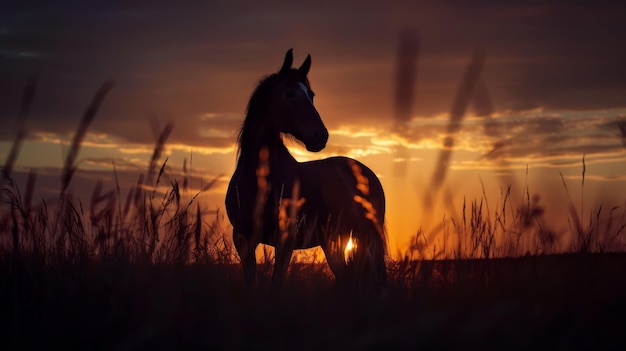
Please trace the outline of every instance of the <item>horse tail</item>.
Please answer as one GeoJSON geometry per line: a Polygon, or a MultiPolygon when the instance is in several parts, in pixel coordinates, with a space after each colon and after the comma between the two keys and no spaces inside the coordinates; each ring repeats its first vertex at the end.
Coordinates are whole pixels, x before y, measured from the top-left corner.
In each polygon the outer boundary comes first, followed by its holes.
{"type": "Polygon", "coordinates": [[[357,251],[358,263],[367,275],[373,278],[373,283],[383,285],[387,283],[386,263],[388,256],[387,233],[385,219],[385,198],[382,186],[378,178],[370,169],[354,160],[349,159],[350,167],[356,182],[356,192],[354,198],[360,213],[359,219],[355,220],[356,227],[357,251]]]}

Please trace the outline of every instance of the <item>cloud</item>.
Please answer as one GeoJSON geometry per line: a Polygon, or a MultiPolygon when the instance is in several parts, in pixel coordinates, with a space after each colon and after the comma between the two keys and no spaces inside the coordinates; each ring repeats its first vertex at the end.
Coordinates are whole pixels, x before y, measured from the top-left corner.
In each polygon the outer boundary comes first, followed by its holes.
{"type": "MultiPolygon", "coordinates": [[[[95,188],[97,182],[103,182],[104,192],[117,189],[115,184],[119,184],[122,203],[130,190],[135,187],[142,172],[130,167],[124,167],[116,162],[116,173],[112,169],[87,169],[80,167],[76,172],[70,184],[70,193],[73,193],[83,201],[87,201],[95,188]]],[[[162,194],[172,187],[174,181],[178,182],[182,194],[188,200],[197,193],[201,191],[201,196],[196,199],[204,205],[208,203],[221,203],[229,178],[215,174],[204,175],[197,173],[183,173],[181,169],[167,167],[156,193],[162,194]],[[213,180],[217,180],[210,188],[206,187],[213,180]]],[[[61,180],[61,174],[58,168],[37,168],[33,201],[38,202],[43,198],[50,207],[59,199],[59,191],[61,180]]],[[[18,187],[22,191],[29,173],[18,169],[14,173],[13,178],[18,187]]],[[[156,184],[144,184],[144,189],[150,193],[154,188],[156,184]]]]}
{"type": "Polygon", "coordinates": [[[498,123],[499,137],[493,139],[491,150],[483,155],[487,159],[513,159],[521,157],[545,157],[563,155],[602,154],[622,151],[623,147],[619,141],[619,130],[616,123],[623,119],[624,109],[610,110],[578,112],[566,111],[549,115],[542,113],[515,115],[498,119],[489,123],[498,123]]]}
{"type": "MultiPolygon", "coordinates": [[[[463,153],[463,161],[454,161],[450,166],[456,169],[483,169],[503,167],[524,168],[528,163],[550,167],[559,167],[578,163],[583,154],[592,155],[596,158],[608,158],[622,157],[626,151],[623,146],[619,123],[623,122],[626,110],[622,109],[591,111],[550,111],[536,110],[519,113],[497,114],[490,118],[471,116],[466,117],[459,125],[459,130],[454,133],[455,142],[451,149],[455,153],[463,153]]],[[[362,156],[373,154],[392,154],[399,158],[406,159],[424,150],[444,150],[444,139],[450,137],[445,115],[433,118],[415,118],[404,125],[402,129],[395,129],[390,125],[380,129],[374,135],[367,127],[360,133],[358,127],[345,127],[339,132],[334,132],[337,145],[330,145],[325,152],[341,154],[352,154],[362,156]]]]}

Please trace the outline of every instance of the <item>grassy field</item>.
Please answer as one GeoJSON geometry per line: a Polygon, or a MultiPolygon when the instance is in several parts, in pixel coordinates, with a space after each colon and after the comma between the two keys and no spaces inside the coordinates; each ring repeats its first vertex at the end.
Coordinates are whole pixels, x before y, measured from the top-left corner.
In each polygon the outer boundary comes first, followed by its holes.
{"type": "MultiPolygon", "coordinates": [[[[616,343],[625,344],[622,335],[626,310],[626,253],[599,251],[600,245],[579,245],[577,252],[556,254],[528,254],[516,257],[493,257],[495,241],[483,239],[493,231],[489,217],[479,216],[476,210],[468,218],[467,242],[475,258],[427,259],[417,244],[402,259],[388,260],[389,286],[380,294],[337,289],[327,264],[292,262],[285,288],[277,295],[268,294],[272,263],[271,253],[260,262],[258,285],[250,292],[243,288],[241,271],[219,212],[204,220],[200,208],[179,199],[175,185],[158,201],[148,191],[137,188],[134,196],[128,196],[127,204],[119,203],[113,193],[100,198],[94,195],[88,208],[65,193],[53,207],[30,204],[10,180],[3,189],[6,202],[2,218],[0,260],[0,317],[5,327],[0,330],[7,349],[41,349],[50,347],[70,349],[237,349],[266,348],[343,349],[489,347],[508,348],[595,348],[616,343]]],[[[589,235],[584,243],[606,242],[589,235]]]]}
{"type": "MultiPolygon", "coordinates": [[[[614,212],[597,210],[597,216],[584,226],[573,207],[570,216],[575,240],[570,248],[555,254],[553,235],[542,227],[542,211],[529,199],[521,208],[511,209],[505,194],[494,215],[484,209],[482,200],[463,203],[463,218],[441,229],[458,239],[450,255],[427,248],[424,233],[419,231],[404,258],[388,260],[389,285],[380,295],[337,289],[326,263],[292,263],[284,290],[271,296],[268,289],[272,267],[269,255],[260,265],[258,284],[251,292],[243,289],[241,272],[221,213],[204,213],[193,194],[187,198],[181,190],[186,182],[173,180],[164,192],[157,189],[166,165],[156,166],[172,126],[167,126],[160,135],[147,174],[140,176],[136,186],[122,196],[118,186],[107,192],[99,182],[85,204],[69,190],[83,136],[111,86],[108,82],[98,91],[84,115],[74,137],[62,169],[59,196],[53,203],[32,201],[36,174],[30,173],[22,190],[10,176],[26,132],[20,129],[2,171],[0,218],[0,309],[2,349],[13,350],[53,348],[102,350],[157,349],[379,349],[483,347],[517,349],[533,347],[565,349],[602,347],[615,343],[625,346],[623,334],[626,323],[626,254],[619,252],[626,218],[600,217],[614,212]],[[528,238],[533,250],[518,246],[520,238],[528,238]],[[155,178],[156,186],[147,186],[147,179],[155,178]]],[[[33,93],[27,88],[20,114],[26,116],[33,93]]]]}
{"type": "Polygon", "coordinates": [[[14,261],[9,254],[4,256],[1,265],[0,301],[5,349],[41,349],[49,347],[71,349],[237,349],[266,348],[345,349],[472,347],[486,346],[518,349],[532,347],[565,349],[592,348],[618,343],[623,346],[626,285],[623,274],[626,268],[626,254],[573,254],[505,259],[395,262],[390,269],[391,280],[387,291],[379,296],[365,298],[361,295],[336,290],[325,266],[320,264],[293,265],[286,287],[280,295],[268,296],[269,269],[265,267],[258,286],[250,295],[242,289],[239,267],[232,264],[208,263],[188,264],[131,262],[124,258],[64,260],[44,265],[40,258],[28,255],[14,261]]]}

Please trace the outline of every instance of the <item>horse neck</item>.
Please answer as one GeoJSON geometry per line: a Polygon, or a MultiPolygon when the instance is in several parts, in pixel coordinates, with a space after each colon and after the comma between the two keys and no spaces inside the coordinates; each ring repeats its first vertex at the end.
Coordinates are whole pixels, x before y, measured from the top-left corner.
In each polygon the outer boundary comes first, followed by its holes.
{"type": "Polygon", "coordinates": [[[296,161],[285,146],[279,131],[270,129],[263,121],[267,121],[266,116],[246,116],[253,119],[250,121],[260,121],[257,123],[244,123],[244,128],[242,131],[238,167],[250,168],[255,170],[259,165],[259,157],[261,150],[266,149],[269,154],[270,167],[273,164],[284,165],[296,161]]]}

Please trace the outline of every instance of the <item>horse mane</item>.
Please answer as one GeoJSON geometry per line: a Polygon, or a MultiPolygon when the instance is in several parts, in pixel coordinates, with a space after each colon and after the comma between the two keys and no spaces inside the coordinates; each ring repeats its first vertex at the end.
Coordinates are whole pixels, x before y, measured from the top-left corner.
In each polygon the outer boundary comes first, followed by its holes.
{"type": "Polygon", "coordinates": [[[245,118],[237,133],[237,158],[241,156],[242,149],[246,147],[245,143],[249,142],[249,138],[246,137],[248,133],[257,121],[258,116],[263,112],[260,111],[262,102],[266,99],[269,92],[269,88],[277,78],[278,74],[274,73],[263,77],[258,81],[247,105],[245,118]]]}

